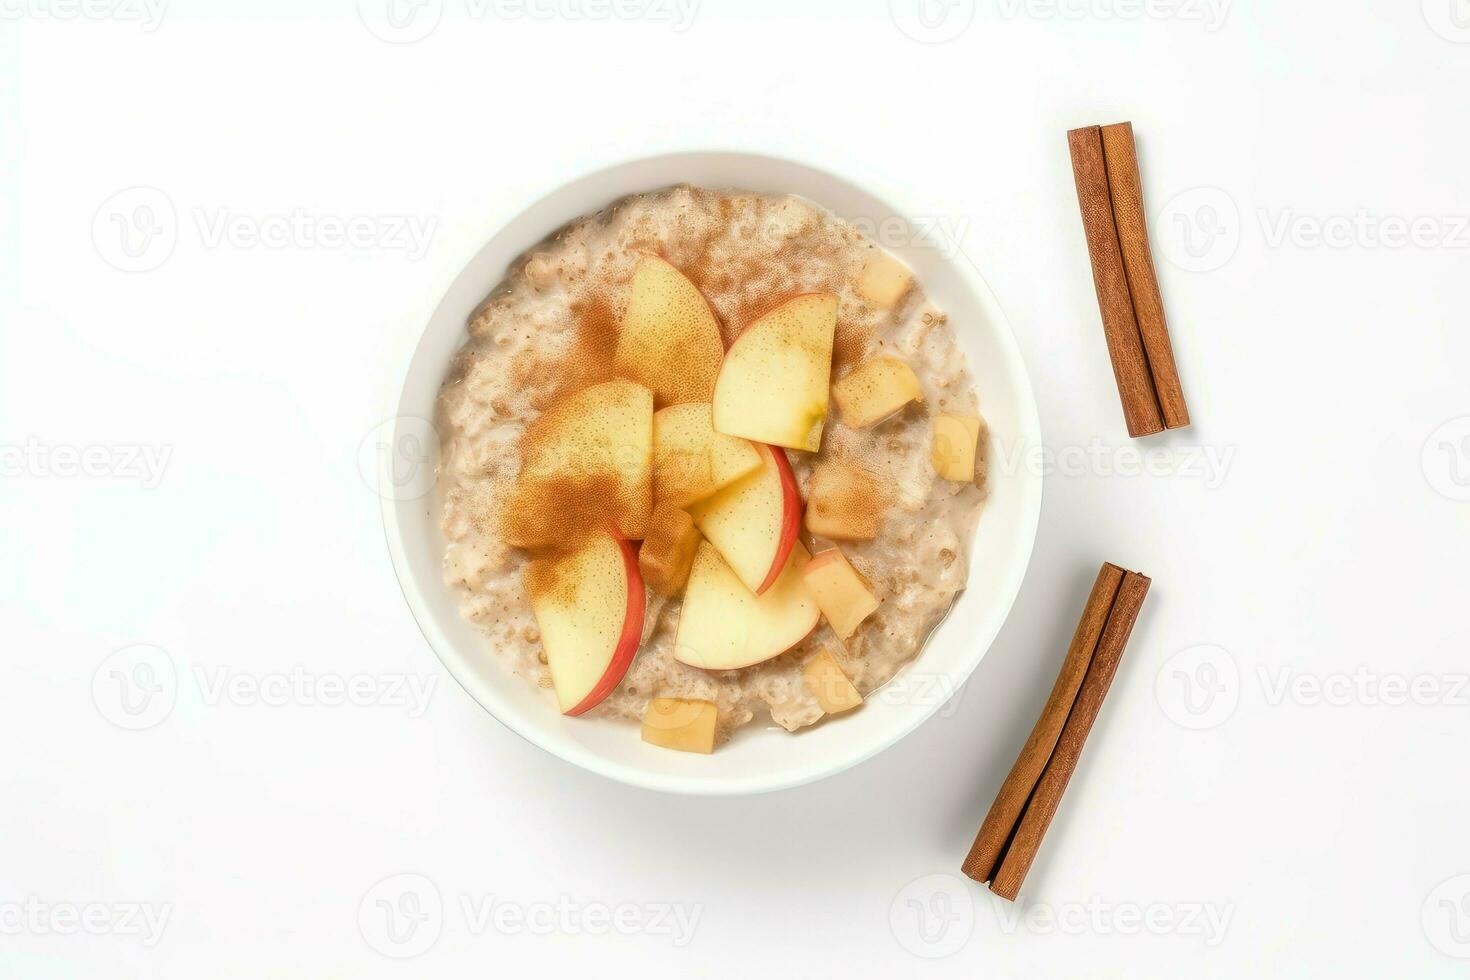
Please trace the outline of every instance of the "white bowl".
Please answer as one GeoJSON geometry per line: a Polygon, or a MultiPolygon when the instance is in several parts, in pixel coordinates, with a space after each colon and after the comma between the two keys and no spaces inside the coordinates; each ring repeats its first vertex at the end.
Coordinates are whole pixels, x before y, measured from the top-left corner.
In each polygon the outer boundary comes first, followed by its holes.
{"type": "Polygon", "coordinates": [[[443,541],[437,492],[404,492],[393,452],[382,456],[383,514],[391,556],[407,602],[427,640],[454,678],[495,718],[534,744],[567,761],[630,785],[690,794],[744,794],[787,788],[839,772],[878,753],[917,727],[957,690],[983,657],[1012,606],[1030,557],[1040,510],[1042,478],[1028,467],[999,467],[1001,449],[1040,445],[1037,410],[1023,362],[1002,310],[985,283],[961,254],[951,260],[931,244],[890,240],[912,214],[830,172],[789,160],[742,152],[695,152],[639,159],[592,173],[541,198],[493,236],[467,264],[436,308],[412,357],[396,412],[378,441],[395,448],[423,438],[452,355],[467,339],[467,319],[515,258],[571,219],[595,212],[622,196],[678,183],[800,195],[879,232],[880,241],[911,265],[929,296],[948,313],[976,381],[991,440],[990,494],[971,547],[969,584],[915,662],[856,711],[792,736],[774,726],[750,725],[710,756],[690,755],[645,745],[634,725],[605,719],[562,717],[547,694],[505,669],[480,635],[459,614],[456,598],[442,580],[443,541]]]}

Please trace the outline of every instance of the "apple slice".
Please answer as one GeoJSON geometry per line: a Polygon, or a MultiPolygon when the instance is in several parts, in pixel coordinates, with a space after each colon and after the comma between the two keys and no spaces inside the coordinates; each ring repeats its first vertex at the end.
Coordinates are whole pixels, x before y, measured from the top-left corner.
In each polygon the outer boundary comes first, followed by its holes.
{"type": "Polygon", "coordinates": [[[634,273],[614,355],[617,372],[650,388],[659,406],[710,401],[725,350],[718,322],[703,295],[676,267],[654,255],[642,256],[634,273]]]}
{"type": "Polygon", "coordinates": [[[816,625],[821,613],[799,572],[810,556],[798,541],[774,585],[761,596],[754,595],[740,580],[714,547],[707,541],[699,545],[687,585],[676,632],[674,658],[687,665],[712,670],[737,669],[768,660],[799,644],[816,625]]]}
{"type": "Polygon", "coordinates": [[[840,550],[835,548],[817,553],[805,567],[803,574],[806,582],[830,626],[840,639],[847,640],[867,616],[878,608],[879,603],[866,581],[852,566],[840,550]]]}
{"type": "Polygon", "coordinates": [[[761,459],[761,468],[718,492],[713,496],[690,507],[689,512],[698,528],[731,567],[748,589],[758,595],[770,588],[785,567],[799,528],[801,505],[796,482],[783,449],[755,443],[761,459]]]}
{"type": "Polygon", "coordinates": [[[891,479],[855,461],[847,459],[825,459],[814,467],[809,481],[805,525],[812,534],[833,539],[864,540],[876,537],[885,514],[893,501],[895,491],[891,479]]]}
{"type": "Polygon", "coordinates": [[[891,415],[908,403],[923,400],[923,392],[918,380],[911,368],[900,359],[890,356],[878,356],[865,361],[845,376],[833,386],[833,397],[836,401],[844,422],[855,428],[865,428],[891,415]]]}
{"type": "Polygon", "coordinates": [[[651,700],[643,719],[642,740],[652,745],[682,751],[709,754],[713,749],[718,714],[717,705],[709,701],[658,697],[651,700]]]}
{"type": "Polygon", "coordinates": [[[720,433],[815,453],[820,447],[823,427],[827,416],[832,352],[838,305],[836,296],[826,293],[799,294],[759,318],[740,334],[727,352],[716,383],[713,398],[713,425],[720,433]]]}
{"type": "Polygon", "coordinates": [[[656,412],[653,419],[654,459],[654,492],[656,501],[669,501],[680,508],[696,502],[759,468],[762,461],[753,444],[746,440],[716,432],[713,427],[711,406],[707,403],[686,403],[667,407],[656,412]]]}
{"type": "Polygon", "coordinates": [[[869,257],[860,273],[857,284],[857,293],[874,306],[883,309],[892,308],[908,291],[913,282],[913,274],[907,267],[886,252],[879,250],[869,257]]]}
{"type": "Polygon", "coordinates": [[[938,475],[944,479],[968,483],[974,479],[977,445],[982,423],[978,417],[946,414],[937,414],[932,420],[931,460],[938,475]]]}
{"type": "Polygon", "coordinates": [[[684,587],[700,537],[689,514],[665,501],[657,505],[650,520],[647,536],[640,546],[638,564],[645,582],[657,592],[668,597],[676,596],[684,587]]]}
{"type": "Polygon", "coordinates": [[[809,661],[803,671],[803,678],[806,688],[814,695],[825,714],[835,714],[843,712],[862,704],[863,699],[839,665],[827,650],[823,650],[809,661]]]}
{"type": "Polygon", "coordinates": [[[633,544],[602,532],[571,554],[533,560],[524,567],[524,582],[541,635],[541,639],[560,706],[565,715],[581,715],[611,694],[630,666],[642,639],[645,593],[633,544]]]}
{"type": "Polygon", "coordinates": [[[642,539],[652,510],[652,394],[646,387],[620,378],[590,387],[558,402],[528,426],[520,441],[521,469],[504,508],[501,530],[508,543],[522,547],[566,546],[569,536],[608,526],[623,538],[642,539]]]}

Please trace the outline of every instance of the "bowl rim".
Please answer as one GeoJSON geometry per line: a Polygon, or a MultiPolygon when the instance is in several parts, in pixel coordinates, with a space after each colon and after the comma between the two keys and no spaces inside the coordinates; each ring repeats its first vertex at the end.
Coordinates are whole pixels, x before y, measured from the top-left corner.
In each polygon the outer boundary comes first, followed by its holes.
{"type": "MultiPolygon", "coordinates": [[[[904,722],[860,750],[829,762],[814,762],[772,778],[690,777],[686,774],[649,772],[603,756],[577,742],[550,742],[494,708],[454,657],[445,653],[457,644],[440,629],[412,571],[406,549],[405,528],[398,511],[405,501],[379,492],[384,534],[395,577],[413,620],[433,653],[463,691],[498,723],[531,744],[579,768],[628,785],[674,794],[716,796],[751,795],[798,787],[850,769],[893,746],[935,714],[944,702],[939,700],[915,708],[904,722]]],[[[505,219],[459,263],[459,268],[416,330],[412,348],[401,370],[393,372],[390,422],[396,427],[412,415],[404,413],[414,366],[429,339],[431,326],[480,255],[527,216],[580,185],[614,180],[618,171],[696,158],[733,157],[803,169],[869,196],[895,216],[919,213],[902,206],[902,196],[871,174],[859,180],[825,164],[769,152],[736,148],[715,147],[629,156],[557,180],[505,219]]],[[[1019,409],[1017,445],[1041,446],[1040,417],[1033,386],[1009,319],[988,283],[956,242],[957,254],[945,258],[992,321],[995,336],[1016,387],[1016,403],[1019,409]]],[[[1020,496],[1018,554],[1004,581],[1004,596],[988,629],[967,638],[973,652],[951,675],[950,699],[956,696],[987,653],[1011,613],[1032,558],[1039,525],[1043,485],[1041,472],[1023,470],[1027,489],[1020,496]]],[[[379,458],[379,488],[390,478],[391,459],[379,458]]],[[[618,189],[610,192],[608,203],[640,190],[618,189]]],[[[963,602],[963,590],[954,602],[963,602]]]]}

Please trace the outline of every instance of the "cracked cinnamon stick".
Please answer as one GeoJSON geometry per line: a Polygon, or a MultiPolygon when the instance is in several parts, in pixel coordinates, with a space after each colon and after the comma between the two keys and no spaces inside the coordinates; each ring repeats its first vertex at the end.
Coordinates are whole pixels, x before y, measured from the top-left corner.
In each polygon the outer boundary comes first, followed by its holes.
{"type": "Polygon", "coordinates": [[[1134,572],[1124,572],[1085,676],[1054,748],[1035,786],[990,883],[990,890],[1004,899],[1014,901],[1040,847],[1043,838],[1054,816],[1111,684],[1151,582],[1150,578],[1134,572]]]}
{"type": "Polygon", "coordinates": [[[1056,745],[1087,671],[1125,572],[1115,564],[1104,563],[1096,579],[1052,690],[1034,727],[995,799],[962,866],[963,873],[980,882],[988,882],[998,869],[1001,856],[1056,745]]]}
{"type": "Polygon", "coordinates": [[[1101,127],[1101,137],[1114,218],[1130,295],[1164,425],[1169,429],[1189,426],[1190,419],[1174,357],[1155,268],[1152,258],[1135,143],[1131,121],[1101,127]]]}

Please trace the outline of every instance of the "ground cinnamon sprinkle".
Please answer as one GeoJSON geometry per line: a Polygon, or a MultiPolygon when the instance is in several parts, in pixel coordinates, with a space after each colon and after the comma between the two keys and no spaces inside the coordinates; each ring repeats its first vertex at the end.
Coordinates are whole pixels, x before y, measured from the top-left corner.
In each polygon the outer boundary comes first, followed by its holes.
{"type": "Polygon", "coordinates": [[[621,313],[605,288],[591,288],[572,301],[571,308],[575,326],[572,344],[566,353],[535,361],[532,369],[534,376],[525,379],[538,394],[534,400],[535,407],[544,411],[577,392],[613,377],[613,357],[616,350],[621,313]]]}
{"type": "Polygon", "coordinates": [[[839,377],[863,360],[874,340],[874,332],[872,328],[856,321],[847,316],[839,316],[834,338],[832,361],[833,375],[839,377]]]}
{"type": "Polygon", "coordinates": [[[587,388],[563,400],[528,426],[516,445],[521,464],[516,478],[508,479],[500,496],[499,532],[509,544],[527,548],[571,548],[597,531],[612,531],[622,538],[642,539],[652,507],[652,484],[648,460],[630,457],[651,452],[651,411],[646,417],[641,443],[626,446],[612,443],[599,413],[610,411],[619,415],[648,409],[652,396],[635,383],[615,380],[587,388]]]}

